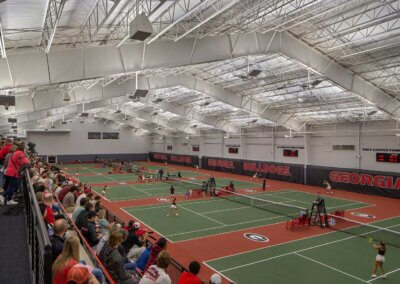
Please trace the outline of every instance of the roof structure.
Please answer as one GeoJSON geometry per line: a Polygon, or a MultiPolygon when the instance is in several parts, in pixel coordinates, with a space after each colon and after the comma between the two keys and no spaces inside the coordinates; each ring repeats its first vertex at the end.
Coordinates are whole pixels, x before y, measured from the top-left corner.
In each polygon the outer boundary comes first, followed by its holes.
{"type": "Polygon", "coordinates": [[[17,106],[0,106],[0,131],[6,133],[12,128],[7,118],[16,118],[19,131],[39,126],[43,128],[78,117],[82,113],[90,113],[87,118],[78,118],[88,122],[98,118],[121,127],[129,127],[138,134],[183,135],[196,135],[209,131],[240,133],[245,129],[279,126],[301,132],[305,126],[373,121],[399,121],[400,114],[400,0],[135,0],[7,0],[0,3],[0,95],[15,96],[17,106]],[[143,42],[129,39],[129,23],[138,15],[143,13],[147,15],[153,27],[153,34],[143,42]],[[139,91],[143,93],[139,98],[133,95],[139,91]]]}

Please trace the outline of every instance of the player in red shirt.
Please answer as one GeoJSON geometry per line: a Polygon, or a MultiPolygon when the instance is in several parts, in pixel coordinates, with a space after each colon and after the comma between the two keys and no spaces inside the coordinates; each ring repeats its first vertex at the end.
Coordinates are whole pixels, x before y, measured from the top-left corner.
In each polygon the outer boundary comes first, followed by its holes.
{"type": "Polygon", "coordinates": [[[199,274],[200,268],[200,263],[197,261],[192,261],[189,266],[189,271],[187,272],[182,272],[182,273],[178,281],[178,284],[201,284],[203,283],[200,278],[197,277],[198,272],[199,274]]]}

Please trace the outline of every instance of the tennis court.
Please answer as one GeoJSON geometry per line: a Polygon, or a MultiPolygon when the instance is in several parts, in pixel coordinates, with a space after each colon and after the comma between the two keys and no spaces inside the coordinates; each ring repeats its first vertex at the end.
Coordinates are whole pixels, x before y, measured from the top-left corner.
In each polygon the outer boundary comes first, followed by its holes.
{"type": "MultiPolygon", "coordinates": [[[[388,279],[376,278],[371,280],[372,267],[376,252],[366,238],[355,236],[342,231],[334,231],[327,228],[327,233],[323,235],[281,244],[239,254],[208,261],[205,263],[236,283],[300,283],[330,283],[335,284],[340,283],[344,284],[357,283],[400,283],[400,248],[391,245],[387,245],[385,268],[388,279]]],[[[400,232],[400,217],[398,217],[372,223],[378,226],[400,232]]],[[[371,227],[370,232],[377,230],[371,227]]],[[[368,232],[362,232],[366,237],[368,232]]]]}
{"type": "MultiPolygon", "coordinates": [[[[202,200],[181,202],[177,205],[181,211],[179,216],[166,217],[170,204],[161,204],[128,208],[124,208],[125,211],[133,216],[173,242],[187,240],[249,228],[267,225],[282,222],[296,216],[300,213],[301,208],[309,208],[316,195],[290,190],[269,192],[254,194],[250,196],[258,199],[257,204],[249,205],[247,200],[235,200],[223,198],[215,198],[202,200]],[[284,204],[282,209],[270,208],[272,207],[263,200],[284,204]],[[285,204],[290,206],[285,209],[285,204]],[[277,213],[274,213],[267,210],[271,210],[277,213]],[[278,212],[275,210],[282,210],[278,212]]],[[[326,197],[326,202],[327,210],[331,211],[352,209],[370,206],[369,204],[340,199],[332,197],[326,197]]]]}

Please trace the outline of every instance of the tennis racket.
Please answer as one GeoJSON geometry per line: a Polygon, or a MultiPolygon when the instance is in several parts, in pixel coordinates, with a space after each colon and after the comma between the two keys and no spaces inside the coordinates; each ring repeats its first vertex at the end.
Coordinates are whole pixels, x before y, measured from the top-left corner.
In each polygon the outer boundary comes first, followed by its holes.
{"type": "Polygon", "coordinates": [[[372,244],[374,240],[373,237],[368,237],[368,241],[371,245],[372,244]]]}

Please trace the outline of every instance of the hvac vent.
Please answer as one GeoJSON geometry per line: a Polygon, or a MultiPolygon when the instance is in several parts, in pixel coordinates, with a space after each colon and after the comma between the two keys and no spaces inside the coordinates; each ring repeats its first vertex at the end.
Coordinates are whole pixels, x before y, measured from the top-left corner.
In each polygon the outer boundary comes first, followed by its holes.
{"type": "Polygon", "coordinates": [[[82,113],[78,116],[81,117],[88,117],[89,115],[90,114],[85,112],[83,113],[82,113]]]}
{"type": "Polygon", "coordinates": [[[148,92],[148,90],[138,89],[137,88],[134,94],[129,96],[130,99],[137,99],[142,98],[146,96],[148,92]]]}
{"type": "Polygon", "coordinates": [[[129,38],[135,40],[143,41],[150,36],[153,32],[153,28],[151,23],[148,17],[143,13],[134,18],[130,24],[129,29],[129,38]]]}
{"type": "Polygon", "coordinates": [[[6,110],[8,110],[8,107],[11,106],[15,106],[15,96],[0,95],[0,105],[4,105],[6,110]]]}
{"type": "Polygon", "coordinates": [[[15,125],[11,126],[11,129],[15,129],[19,128],[15,125]]]}
{"type": "Polygon", "coordinates": [[[8,118],[8,122],[11,123],[17,123],[17,119],[15,118],[8,118]]]}
{"type": "Polygon", "coordinates": [[[355,149],[355,145],[333,145],[333,150],[344,151],[354,151],[355,149]]]}

